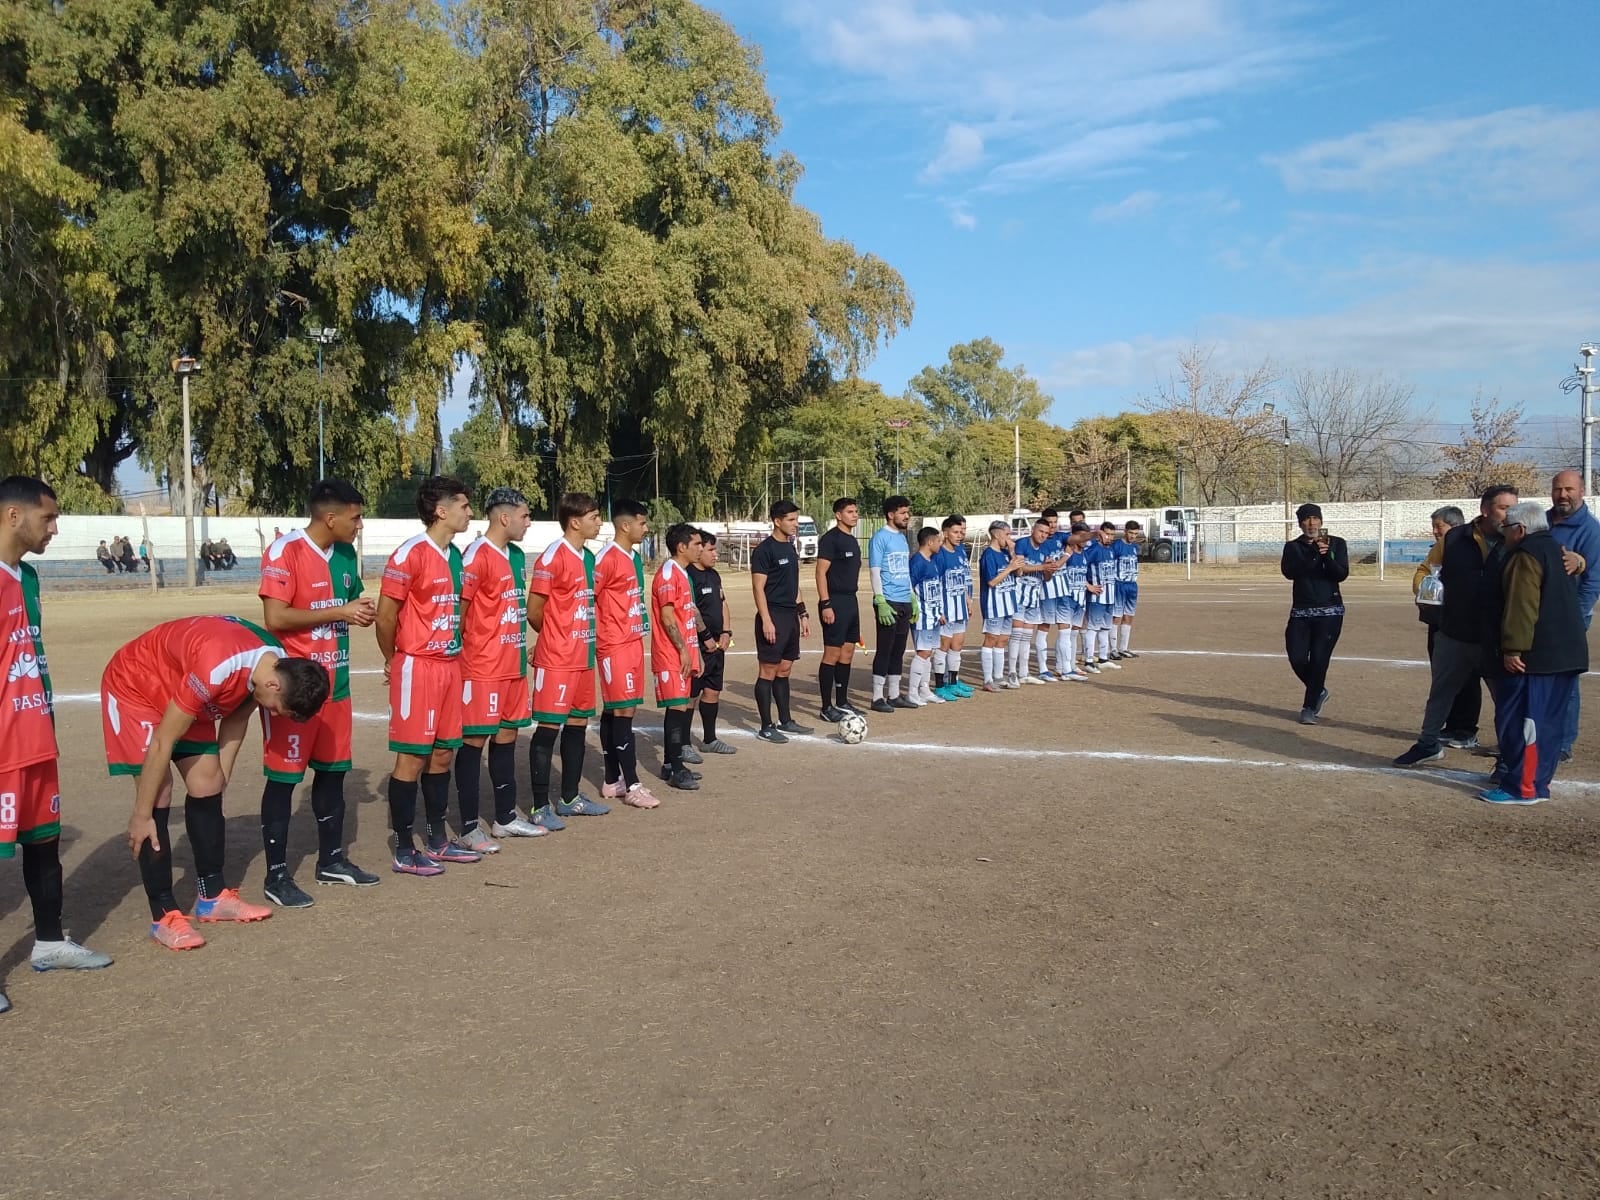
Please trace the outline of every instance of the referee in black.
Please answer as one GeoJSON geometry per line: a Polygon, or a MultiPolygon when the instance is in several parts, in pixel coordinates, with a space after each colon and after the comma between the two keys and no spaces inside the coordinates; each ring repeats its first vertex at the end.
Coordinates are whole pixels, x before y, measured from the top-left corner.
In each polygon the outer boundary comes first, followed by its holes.
{"type": "Polygon", "coordinates": [[[815,574],[824,647],[819,672],[822,720],[836,723],[853,711],[847,698],[852,659],[861,635],[857,593],[861,561],[861,546],[854,532],[860,521],[857,499],[845,497],[836,500],[832,506],[836,524],[819,538],[815,574]]]}
{"type": "Polygon", "coordinates": [[[799,552],[795,539],[799,518],[799,507],[789,500],[776,501],[769,510],[774,530],[752,553],[750,565],[756,610],[755,639],[759,670],[754,693],[761,726],[756,736],[770,743],[786,743],[786,734],[808,734],[814,731],[793,721],[790,706],[790,673],[800,654],[801,637],[809,635],[809,616],[799,598],[799,552]],[[779,720],[775,725],[771,718],[775,701],[779,720]]]}
{"type": "Polygon", "coordinates": [[[702,672],[691,679],[691,697],[697,701],[703,728],[702,745],[707,753],[729,755],[736,753],[736,748],[719,738],[716,725],[724,676],[725,653],[731,643],[730,614],[720,575],[716,568],[718,550],[716,533],[701,529],[701,553],[697,562],[686,569],[695,595],[703,665],[702,672]]]}

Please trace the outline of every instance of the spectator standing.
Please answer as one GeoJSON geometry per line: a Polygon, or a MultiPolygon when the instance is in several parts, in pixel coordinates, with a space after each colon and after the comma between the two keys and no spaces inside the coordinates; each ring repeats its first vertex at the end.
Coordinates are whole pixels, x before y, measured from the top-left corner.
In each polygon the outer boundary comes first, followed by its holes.
{"type": "Polygon", "coordinates": [[[151,555],[152,545],[147,535],[141,539],[139,550],[139,558],[145,572],[148,573],[152,570],[151,555]]]}
{"type": "MultiPolygon", "coordinates": [[[[1586,506],[1581,473],[1566,469],[1552,479],[1552,506],[1546,515],[1551,536],[1566,550],[1585,559],[1585,565],[1578,577],[1578,599],[1584,631],[1589,629],[1597,600],[1600,596],[1600,523],[1586,506]]],[[[1561,734],[1559,753],[1561,761],[1569,761],[1578,735],[1580,712],[1580,689],[1575,686],[1572,690],[1561,734]]],[[[1575,565],[1563,555],[1569,574],[1575,565]]]]}
{"type": "Polygon", "coordinates": [[[1286,652],[1292,669],[1304,686],[1303,705],[1298,718],[1301,724],[1316,724],[1329,695],[1325,682],[1331,658],[1342,631],[1344,608],[1340,586],[1349,574],[1348,551],[1345,539],[1328,535],[1322,524],[1321,507],[1307,502],[1298,508],[1295,515],[1303,534],[1285,545],[1281,561],[1281,573],[1293,583],[1291,611],[1285,633],[1286,652]]]}
{"type": "MultiPolygon", "coordinates": [[[[1441,740],[1443,745],[1459,749],[1475,749],[1478,744],[1477,734],[1481,713],[1482,688],[1480,676],[1475,672],[1461,687],[1445,718],[1441,740]]],[[[1465,524],[1465,516],[1457,506],[1443,506],[1433,512],[1430,519],[1435,543],[1414,573],[1412,583],[1413,597],[1417,597],[1424,580],[1442,566],[1444,538],[1449,530],[1465,524]]],[[[1428,626],[1427,644],[1428,660],[1432,664],[1441,614],[1440,605],[1418,603],[1419,620],[1428,626]]]]}

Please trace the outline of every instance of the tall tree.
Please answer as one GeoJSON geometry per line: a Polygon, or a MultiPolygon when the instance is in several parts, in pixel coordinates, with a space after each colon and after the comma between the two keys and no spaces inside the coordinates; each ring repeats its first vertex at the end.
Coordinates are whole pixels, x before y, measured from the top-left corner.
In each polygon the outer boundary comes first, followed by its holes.
{"type": "Polygon", "coordinates": [[[1263,405],[1272,398],[1278,374],[1267,360],[1245,372],[1228,371],[1214,364],[1214,347],[1191,346],[1179,355],[1177,374],[1161,385],[1155,395],[1139,401],[1139,407],[1154,418],[1164,440],[1172,446],[1202,504],[1242,503],[1261,495],[1270,495],[1281,419],[1265,413],[1263,405]]]}
{"type": "Polygon", "coordinates": [[[1433,478],[1439,495],[1473,497],[1495,484],[1507,484],[1532,494],[1542,483],[1538,464],[1531,461],[1510,459],[1506,456],[1520,441],[1519,427],[1524,413],[1520,404],[1504,405],[1498,397],[1484,398],[1480,393],[1473,402],[1469,427],[1463,431],[1460,444],[1444,444],[1440,450],[1447,466],[1433,478]]]}
{"type": "Polygon", "coordinates": [[[1290,374],[1285,389],[1299,468],[1315,480],[1322,499],[1340,501],[1369,498],[1389,490],[1391,482],[1412,472],[1417,438],[1422,419],[1414,408],[1414,389],[1379,375],[1337,367],[1300,369],[1290,374]]]}

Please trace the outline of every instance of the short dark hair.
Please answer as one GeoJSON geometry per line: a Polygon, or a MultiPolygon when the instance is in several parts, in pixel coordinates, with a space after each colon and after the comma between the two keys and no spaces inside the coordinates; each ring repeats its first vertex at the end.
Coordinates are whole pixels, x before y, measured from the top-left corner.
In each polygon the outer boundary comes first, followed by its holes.
{"type": "Polygon", "coordinates": [[[941,535],[940,530],[932,526],[924,526],[919,531],[917,537],[917,543],[919,548],[931,541],[940,538],[941,535]]]}
{"type": "Polygon", "coordinates": [[[1039,528],[1041,527],[1048,528],[1048,522],[1042,515],[1033,521],[1030,528],[1039,528]]]}
{"type": "Polygon", "coordinates": [[[670,553],[676,554],[679,549],[687,544],[699,535],[700,531],[690,523],[680,522],[670,526],[666,532],[665,537],[666,544],[670,553]]]}
{"type": "Polygon", "coordinates": [[[908,497],[901,495],[893,495],[886,498],[883,503],[883,515],[887,516],[900,509],[910,507],[910,501],[908,497]]]}
{"type": "Polygon", "coordinates": [[[520,490],[509,487],[497,487],[489,492],[484,499],[484,515],[489,518],[497,508],[508,507],[513,508],[528,507],[527,497],[520,490]]]}
{"type": "Polygon", "coordinates": [[[1100,531],[1106,531],[1108,530],[1115,531],[1116,527],[1115,523],[1109,520],[1103,520],[1099,527],[1100,531]]]}
{"type": "Polygon", "coordinates": [[[611,515],[614,522],[618,517],[626,519],[649,516],[648,509],[642,502],[632,499],[622,499],[613,502],[611,515]]]}
{"type": "Polygon", "coordinates": [[[852,497],[842,497],[833,501],[832,510],[836,515],[844,509],[851,506],[859,507],[857,499],[852,497]]]}
{"type": "Polygon", "coordinates": [[[1142,526],[1140,522],[1136,520],[1130,520],[1126,522],[1124,529],[1127,531],[1138,531],[1142,529],[1142,526]]]}
{"type": "Polygon", "coordinates": [[[355,506],[365,506],[364,495],[346,480],[329,478],[321,480],[313,486],[308,499],[308,511],[311,516],[319,516],[330,510],[355,506]]]}
{"type": "Polygon", "coordinates": [[[1086,516],[1084,510],[1078,509],[1069,510],[1069,522],[1079,518],[1080,520],[1086,516]]]}
{"type": "Polygon", "coordinates": [[[947,530],[957,525],[965,525],[967,522],[964,515],[956,514],[951,514],[945,518],[940,529],[947,530]]]}
{"type": "Polygon", "coordinates": [[[707,529],[701,528],[697,530],[704,545],[714,546],[718,543],[718,538],[717,534],[707,529]]]}
{"type": "Polygon", "coordinates": [[[298,657],[283,657],[278,660],[275,668],[282,690],[285,707],[291,716],[300,721],[308,720],[319,712],[329,695],[329,675],[326,667],[308,658],[298,657]]]}
{"type": "Polygon", "coordinates": [[[599,509],[596,499],[590,494],[579,492],[569,492],[562,495],[557,505],[557,519],[564,533],[571,522],[599,509]]]}
{"type": "Polygon", "coordinates": [[[1087,523],[1079,521],[1080,522],[1073,522],[1070,527],[1069,533],[1094,532],[1087,523]]]}
{"type": "Polygon", "coordinates": [[[1054,518],[1059,519],[1059,511],[1051,506],[1042,511],[1041,516],[1047,520],[1054,518]]]}
{"type": "Polygon", "coordinates": [[[466,485],[458,479],[446,476],[430,476],[421,481],[416,498],[416,508],[419,519],[426,525],[432,525],[437,519],[437,509],[440,504],[458,495],[471,495],[466,485]]]}
{"type": "Polygon", "coordinates": [[[0,480],[0,505],[19,505],[35,508],[41,506],[45,499],[56,500],[56,494],[50,486],[40,479],[21,475],[11,475],[0,480]]]}
{"type": "Polygon", "coordinates": [[[1480,500],[1480,511],[1485,510],[1500,496],[1508,494],[1515,496],[1520,496],[1518,489],[1512,486],[1503,484],[1489,486],[1482,494],[1480,500]]]}
{"type": "Polygon", "coordinates": [[[776,521],[791,514],[799,512],[799,506],[790,500],[779,500],[772,503],[769,508],[769,520],[776,521]]]}

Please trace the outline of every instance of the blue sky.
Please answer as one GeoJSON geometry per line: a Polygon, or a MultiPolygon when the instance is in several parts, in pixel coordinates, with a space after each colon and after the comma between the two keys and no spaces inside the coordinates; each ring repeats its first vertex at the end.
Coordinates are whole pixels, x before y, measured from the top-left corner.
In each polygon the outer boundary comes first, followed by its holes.
{"type": "Polygon", "coordinates": [[[1476,390],[1523,402],[1529,415],[1576,412],[1558,388],[1582,343],[1600,333],[1600,46],[1592,5],[1552,1],[1526,5],[1264,3],[1256,0],[1112,0],[1105,2],[879,0],[713,0],[713,4],[761,54],[783,126],[780,140],[807,168],[799,196],[832,234],[885,258],[905,275],[916,302],[915,322],[882,352],[867,373],[893,392],[955,342],[990,335],[1045,382],[1057,422],[1123,409],[1169,374],[1177,352],[1189,343],[1215,344],[1220,363],[1337,364],[1385,372],[1415,385],[1419,404],[1444,422],[1464,419],[1476,390]]]}

